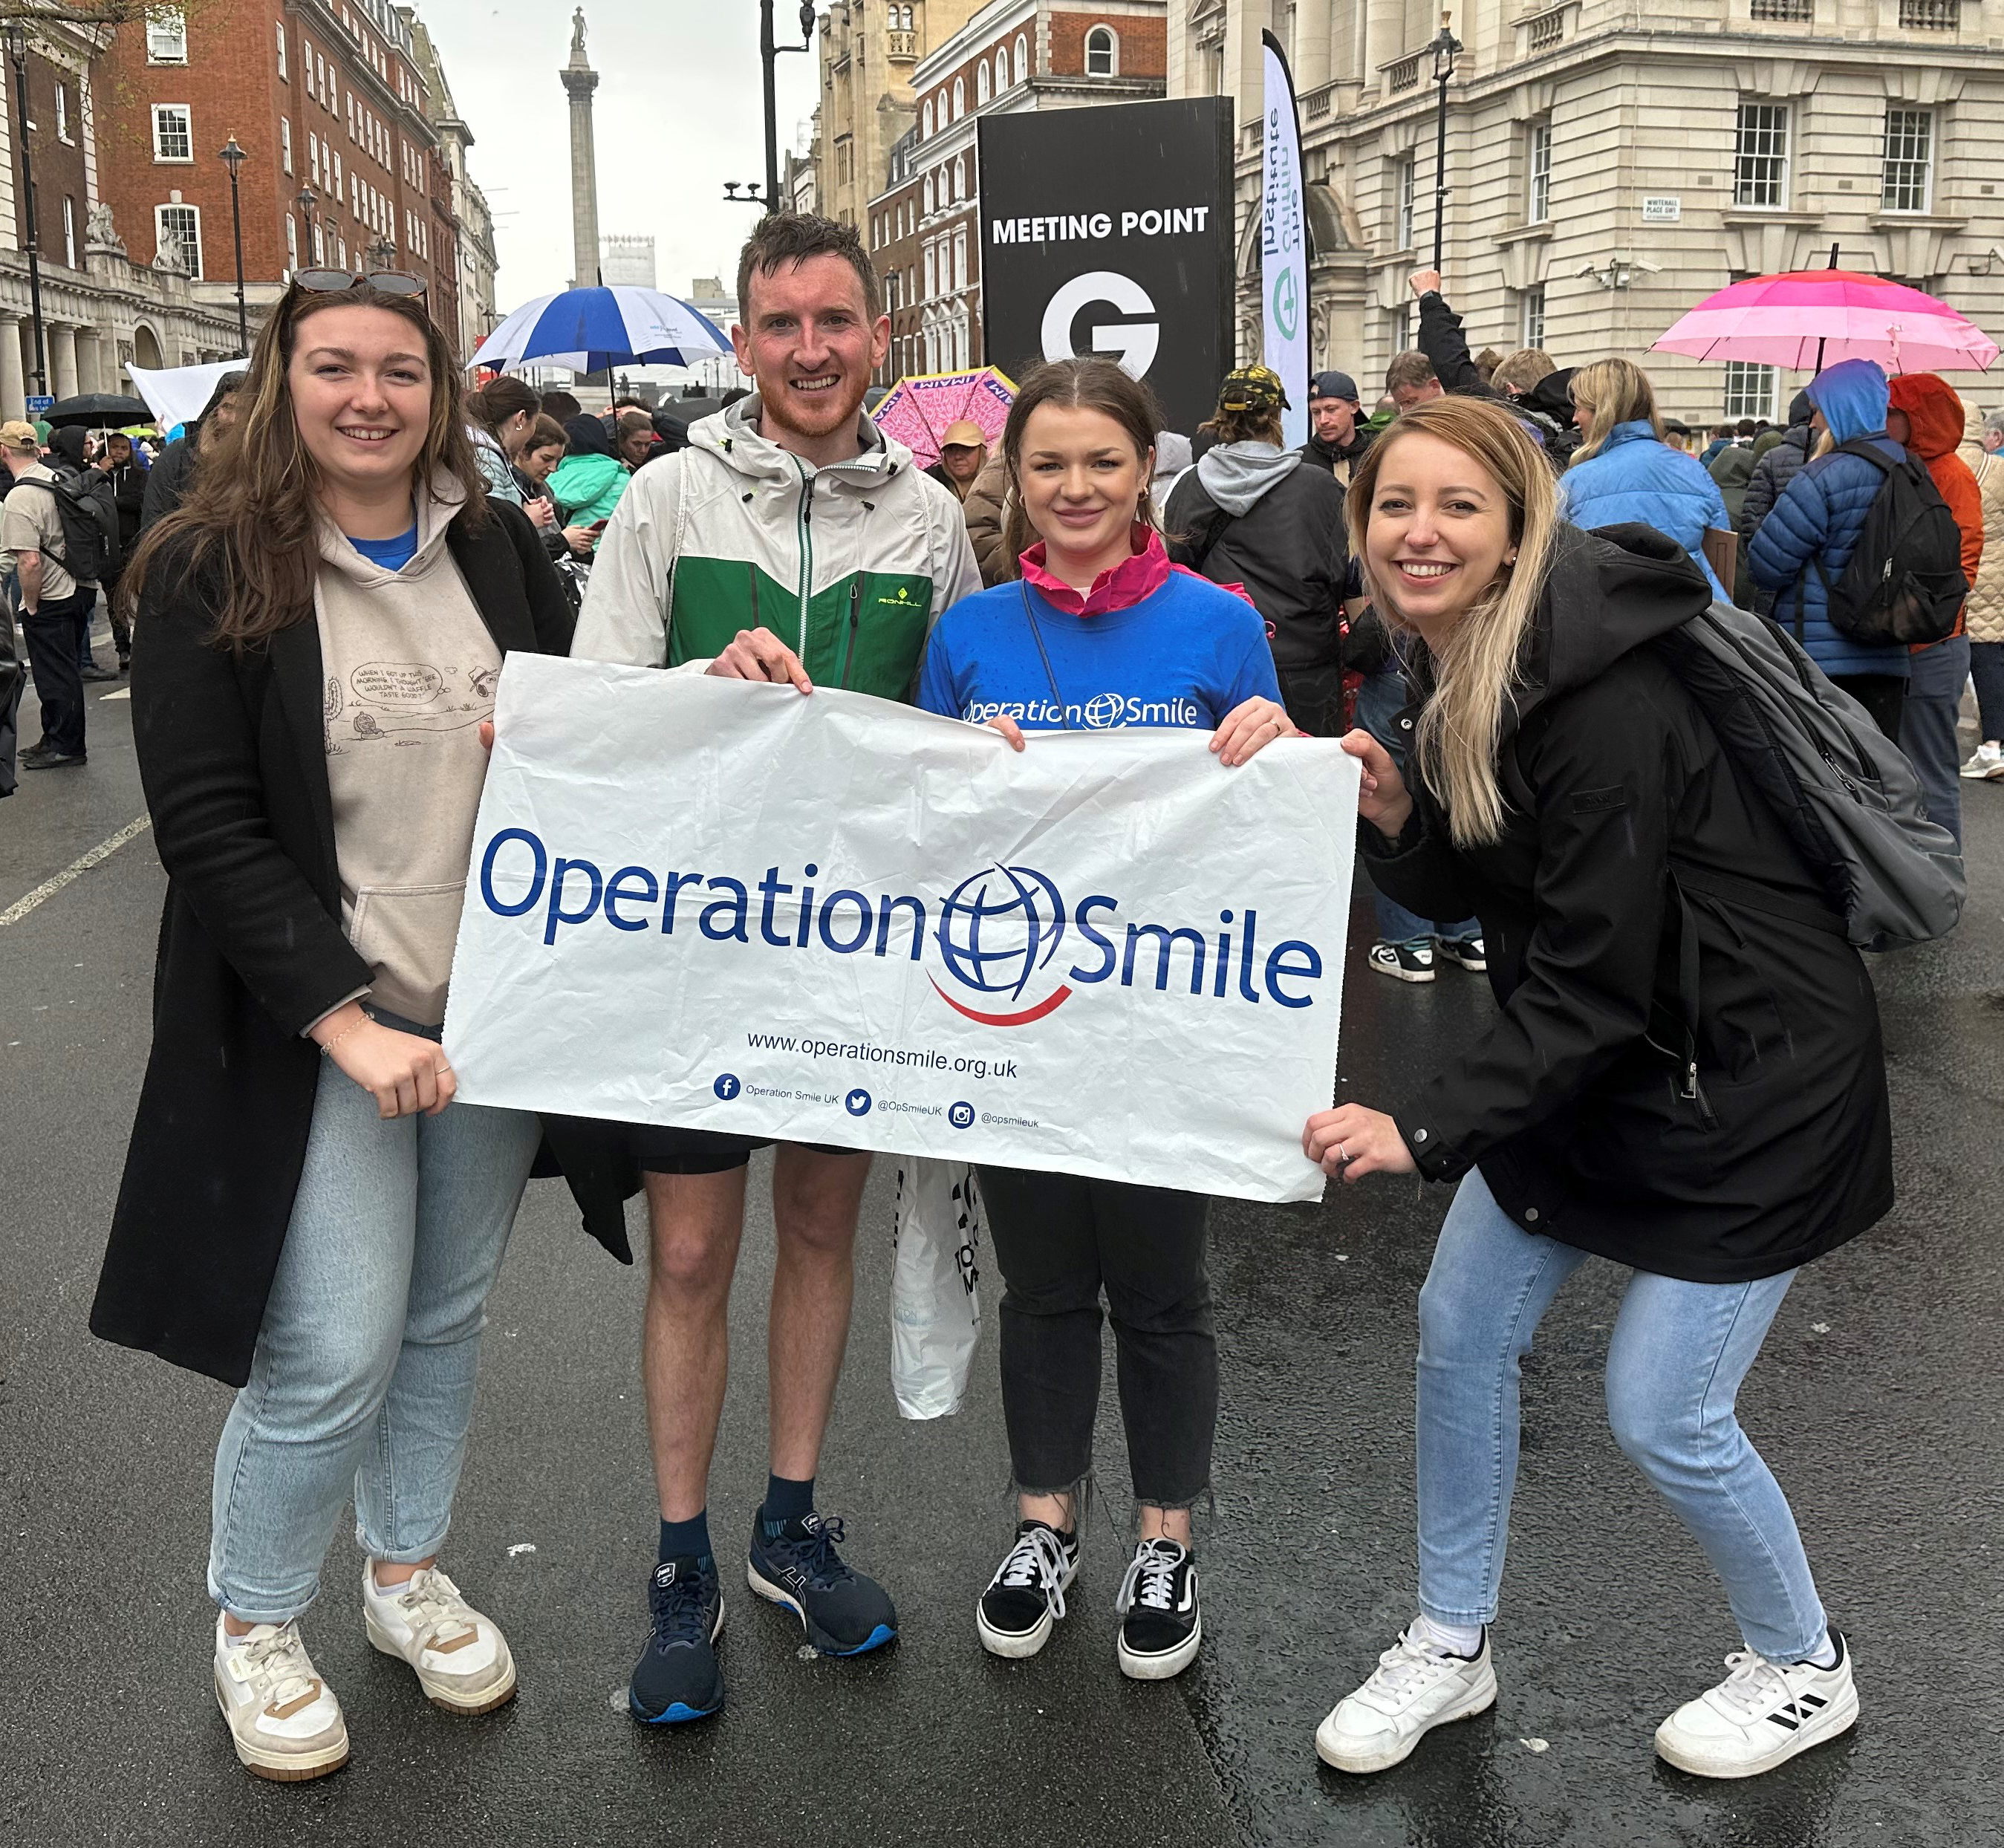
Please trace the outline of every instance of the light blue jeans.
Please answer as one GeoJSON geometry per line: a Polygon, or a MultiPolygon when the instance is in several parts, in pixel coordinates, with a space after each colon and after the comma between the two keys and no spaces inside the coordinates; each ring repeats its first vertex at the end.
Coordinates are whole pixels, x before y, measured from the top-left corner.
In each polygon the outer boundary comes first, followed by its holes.
{"type": "MultiPolygon", "coordinates": [[[[1402,729],[1400,716],[1410,694],[1402,672],[1395,665],[1365,678],[1357,694],[1354,711],[1355,723],[1382,744],[1403,773],[1409,758],[1410,731],[1402,729]]],[[[1480,937],[1483,930],[1479,920],[1471,917],[1453,922],[1430,920],[1420,917],[1380,892],[1373,891],[1379,941],[1408,945],[1439,939],[1457,942],[1480,937]]]]}
{"type": "Polygon", "coordinates": [[[497,1274],[541,1134],[534,1114],[454,1103],[438,1116],[380,1120],[373,1096],[323,1060],[302,1176],[250,1368],[224,1425],[215,1464],[208,1589],[212,1599],[241,1622],[281,1623],[303,1612],[317,1596],[321,1562],[351,1494],[357,1511],[357,1542],[377,1559],[411,1563],[436,1552],[444,1538],[464,1456],[486,1297],[497,1274]]]}
{"type": "MultiPolygon", "coordinates": [[[[1821,1650],[1826,1622],[1791,1510],[1778,1484],[1736,1420],[1736,1396],[1793,1277],[1792,1271],[1746,1284],[1702,1285],[1634,1271],[1611,1336],[1604,1390],[1617,1443],[1642,1469],[1708,1554],[1748,1646],[1772,1660],[1796,1661],[1821,1650]]],[[[1421,1609],[1432,1619],[1461,1626],[1488,1623],[1496,1617],[1519,1440],[1519,1362],[1560,1287],[1589,1254],[1520,1229],[1503,1214],[1477,1169],[1461,1181],[1420,1299],[1417,1439],[1421,1609]]]]}

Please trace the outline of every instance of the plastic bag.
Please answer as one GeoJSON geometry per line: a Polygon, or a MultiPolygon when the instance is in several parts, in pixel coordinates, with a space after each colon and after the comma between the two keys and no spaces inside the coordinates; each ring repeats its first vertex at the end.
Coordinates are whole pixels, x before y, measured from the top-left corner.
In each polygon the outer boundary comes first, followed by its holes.
{"type": "Polygon", "coordinates": [[[894,1227],[895,1254],[891,1316],[892,1386],[900,1415],[909,1419],[929,1419],[954,1414],[963,1402],[980,1327],[977,1285],[982,1212],[973,1168],[966,1163],[907,1156],[899,1166],[894,1227]]]}

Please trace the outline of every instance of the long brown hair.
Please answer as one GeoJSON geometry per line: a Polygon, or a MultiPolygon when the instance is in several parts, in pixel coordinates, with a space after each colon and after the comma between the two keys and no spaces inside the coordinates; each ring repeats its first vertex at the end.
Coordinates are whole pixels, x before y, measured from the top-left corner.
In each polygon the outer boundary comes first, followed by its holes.
{"type": "MultiPolygon", "coordinates": [[[[1009,486],[1003,538],[1007,577],[1018,577],[1022,553],[1039,539],[1024,509],[1020,479],[1020,458],[1028,417],[1044,404],[1099,411],[1118,422],[1134,444],[1137,461],[1150,456],[1163,424],[1163,412],[1153,392],[1109,359],[1075,357],[1045,362],[1029,373],[1011,409],[1000,442],[1009,486]]],[[[1154,531],[1161,530],[1145,479],[1135,511],[1137,522],[1154,531]]]]}
{"type": "Polygon", "coordinates": [[[468,393],[466,402],[468,416],[498,437],[500,429],[512,416],[527,412],[532,419],[541,412],[541,397],[518,377],[504,374],[468,393]]]}
{"type": "Polygon", "coordinates": [[[237,654],[311,616],[320,556],[317,527],[321,473],[300,438],[289,391],[289,370],[300,324],[319,310],[343,307],[370,307],[401,316],[421,332],[431,377],[431,405],[425,439],[412,469],[413,492],[429,493],[440,475],[455,479],[466,491],[461,517],[475,524],[489,517],[485,484],[465,429],[465,393],[447,338],[418,297],[383,293],[363,283],[338,293],[309,291],[294,283],[281,299],[258,338],[238,398],[236,424],[204,442],[192,488],[181,505],[145,533],[121,583],[121,594],[134,610],[170,556],[177,580],[201,575],[213,585],[214,642],[237,654]]]}
{"type": "Polygon", "coordinates": [[[1498,776],[1497,748],[1504,715],[1520,682],[1522,651],[1543,590],[1559,521],[1556,485],[1549,466],[1515,416],[1493,400],[1444,395],[1401,414],[1355,465],[1345,503],[1350,543],[1375,605],[1388,622],[1410,630],[1371,572],[1366,538],[1377,482],[1389,455],[1408,437],[1428,435],[1466,454],[1497,482],[1508,503],[1509,531],[1517,555],[1437,644],[1428,643],[1434,681],[1415,732],[1418,767],[1446,810],[1452,838],[1459,846],[1491,843],[1501,834],[1505,808],[1498,776]]]}

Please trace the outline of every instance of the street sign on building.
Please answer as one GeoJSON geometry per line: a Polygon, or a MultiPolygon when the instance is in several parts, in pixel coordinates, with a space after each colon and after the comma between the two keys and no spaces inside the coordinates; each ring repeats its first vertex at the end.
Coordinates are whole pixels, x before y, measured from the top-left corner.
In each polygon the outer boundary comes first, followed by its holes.
{"type": "Polygon", "coordinates": [[[25,400],[27,413],[30,418],[40,416],[52,409],[56,401],[52,395],[29,394],[25,400]]]}
{"type": "Polygon", "coordinates": [[[1643,223],[1671,224],[1681,223],[1681,198],[1676,195],[1645,195],[1641,201],[1641,217],[1643,223]]]}
{"type": "Polygon", "coordinates": [[[1040,359],[1103,354],[1150,384],[1161,400],[1170,429],[1189,433],[1214,412],[1221,377],[1230,364],[1235,282],[1231,106],[1228,98],[1203,98],[982,117],[979,123],[983,335],[988,359],[1017,378],[1040,359]]]}

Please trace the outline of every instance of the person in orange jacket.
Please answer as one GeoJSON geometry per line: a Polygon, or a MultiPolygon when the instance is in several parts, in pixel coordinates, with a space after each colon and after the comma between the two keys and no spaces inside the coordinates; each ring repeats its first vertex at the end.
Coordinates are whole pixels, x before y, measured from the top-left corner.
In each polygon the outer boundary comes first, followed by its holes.
{"type": "MultiPolygon", "coordinates": [[[[1907,700],[1901,715],[1899,741],[1922,780],[1930,819],[1948,828],[1960,844],[1960,761],[1957,726],[1960,698],[1970,669],[1970,646],[1960,612],[1953,635],[1943,641],[1913,649],[1907,700]]],[[[1961,566],[1966,580],[1974,586],[1985,545],[1981,493],[1972,470],[1956,452],[1964,433],[1964,409],[1958,394],[1938,375],[1925,373],[1897,376],[1890,381],[1887,434],[1920,457],[1961,531],[1961,566]]]]}

